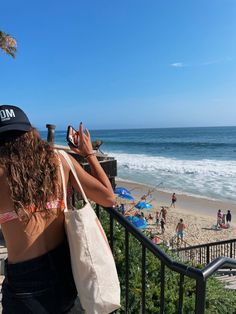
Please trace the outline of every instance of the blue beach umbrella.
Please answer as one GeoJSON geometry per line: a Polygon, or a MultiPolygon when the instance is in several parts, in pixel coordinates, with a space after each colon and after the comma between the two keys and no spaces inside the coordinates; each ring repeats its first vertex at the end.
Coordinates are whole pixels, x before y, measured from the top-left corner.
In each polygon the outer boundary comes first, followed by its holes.
{"type": "Polygon", "coordinates": [[[136,227],[142,229],[146,228],[147,226],[147,224],[146,220],[145,220],[141,218],[139,218],[135,216],[130,216],[128,217],[127,217],[130,222],[136,227]]]}
{"type": "Polygon", "coordinates": [[[131,194],[131,193],[128,189],[121,187],[117,187],[116,189],[115,187],[114,193],[118,195],[118,197],[129,200],[134,200],[134,198],[131,194]]]}
{"type": "Polygon", "coordinates": [[[116,187],[114,191],[115,194],[130,194],[131,196],[131,192],[126,188],[122,187],[116,187]]]}
{"type": "Polygon", "coordinates": [[[138,209],[151,209],[152,207],[152,205],[144,201],[140,201],[142,202],[139,202],[134,206],[138,209]]]}

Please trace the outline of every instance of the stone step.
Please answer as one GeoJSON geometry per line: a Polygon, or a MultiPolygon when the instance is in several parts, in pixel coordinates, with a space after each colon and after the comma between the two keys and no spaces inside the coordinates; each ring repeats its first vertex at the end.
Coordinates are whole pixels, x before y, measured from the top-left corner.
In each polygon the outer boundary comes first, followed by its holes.
{"type": "Polygon", "coordinates": [[[223,275],[221,276],[217,276],[216,278],[220,281],[225,284],[225,288],[229,289],[236,290],[236,276],[223,275]]]}
{"type": "Polygon", "coordinates": [[[223,268],[225,269],[220,269],[216,272],[216,276],[222,276],[226,275],[231,276],[236,276],[236,269],[235,269],[223,268]]]}

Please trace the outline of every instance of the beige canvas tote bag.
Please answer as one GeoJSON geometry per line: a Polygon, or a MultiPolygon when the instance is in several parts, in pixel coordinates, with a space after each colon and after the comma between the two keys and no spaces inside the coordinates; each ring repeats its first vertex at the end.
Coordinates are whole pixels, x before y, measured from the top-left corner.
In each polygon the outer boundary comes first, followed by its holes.
{"type": "MultiPolygon", "coordinates": [[[[66,152],[59,150],[60,154],[65,158],[80,188],[85,204],[83,208],[79,209],[73,208],[74,209],[65,208],[65,225],[70,251],[72,268],[74,280],[76,285],[81,304],[86,313],[91,314],[108,314],[120,307],[120,286],[115,263],[106,235],[96,215],[85,194],[78,178],[72,162],[66,152]]],[[[65,180],[63,179],[64,200],[66,205],[66,191],[65,180]]],[[[64,179],[64,173],[62,165],[60,165],[63,177],[64,179]]]]}

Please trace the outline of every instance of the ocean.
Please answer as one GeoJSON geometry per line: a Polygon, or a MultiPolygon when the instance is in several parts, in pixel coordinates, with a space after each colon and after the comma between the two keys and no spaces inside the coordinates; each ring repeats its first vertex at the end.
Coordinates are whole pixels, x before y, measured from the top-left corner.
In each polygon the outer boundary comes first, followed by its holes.
{"type": "MultiPolygon", "coordinates": [[[[118,166],[118,178],[124,180],[146,184],[171,193],[184,194],[195,196],[199,196],[211,199],[230,201],[236,204],[236,127],[197,127],[195,128],[166,128],[144,129],[102,130],[91,131],[92,140],[99,139],[104,142],[100,148],[102,152],[116,158],[118,166]]],[[[56,131],[55,136],[55,142],[62,145],[66,144],[66,131],[56,131]]],[[[47,131],[41,132],[43,137],[46,138],[47,131]]]]}

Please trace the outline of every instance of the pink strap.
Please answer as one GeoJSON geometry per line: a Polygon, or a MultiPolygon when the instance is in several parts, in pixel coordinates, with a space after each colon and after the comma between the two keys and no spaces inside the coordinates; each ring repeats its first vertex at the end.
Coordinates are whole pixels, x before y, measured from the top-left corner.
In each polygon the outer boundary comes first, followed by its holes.
{"type": "Polygon", "coordinates": [[[15,211],[10,211],[12,212],[7,212],[0,214],[0,224],[2,224],[6,222],[11,221],[11,220],[19,218],[15,211]]]}

